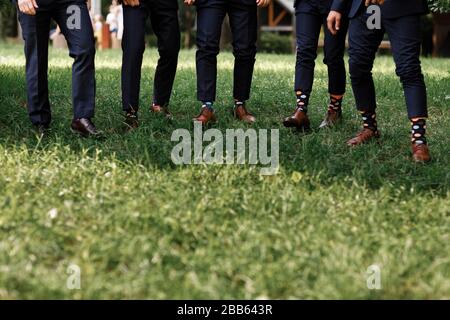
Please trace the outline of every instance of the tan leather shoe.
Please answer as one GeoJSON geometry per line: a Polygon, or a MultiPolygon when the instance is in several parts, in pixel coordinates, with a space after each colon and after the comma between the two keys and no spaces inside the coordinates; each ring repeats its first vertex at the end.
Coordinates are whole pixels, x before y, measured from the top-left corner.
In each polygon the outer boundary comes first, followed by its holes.
{"type": "Polygon", "coordinates": [[[298,108],[297,108],[295,112],[290,116],[284,119],[283,124],[286,127],[294,127],[300,130],[302,130],[306,131],[310,129],[310,121],[306,113],[298,108]]]}
{"type": "Polygon", "coordinates": [[[341,120],[342,122],[342,111],[337,111],[330,109],[329,109],[325,118],[320,125],[319,128],[320,129],[326,128],[330,128],[334,126],[340,122],[341,120]]]}
{"type": "Polygon", "coordinates": [[[205,126],[210,123],[213,123],[217,121],[216,115],[215,114],[212,110],[207,107],[202,107],[201,112],[197,117],[193,118],[194,123],[196,121],[201,122],[202,125],[205,126]]]}
{"type": "Polygon", "coordinates": [[[415,162],[422,163],[426,163],[432,160],[431,159],[431,158],[428,146],[425,144],[421,144],[413,143],[412,146],[412,153],[413,159],[415,162]]]}
{"type": "Polygon", "coordinates": [[[368,142],[372,140],[380,137],[379,130],[375,131],[367,128],[363,128],[354,138],[350,139],[347,143],[348,146],[357,146],[368,142]]]}
{"type": "Polygon", "coordinates": [[[250,113],[246,108],[245,105],[240,105],[236,107],[235,107],[233,111],[235,118],[241,121],[251,124],[255,122],[256,120],[255,116],[250,113]]]}
{"type": "Polygon", "coordinates": [[[153,104],[150,108],[150,111],[153,113],[157,114],[161,114],[170,119],[172,118],[172,115],[168,109],[168,107],[166,106],[162,106],[153,104]]]}
{"type": "Polygon", "coordinates": [[[131,131],[138,128],[139,127],[139,123],[138,116],[136,112],[129,112],[125,113],[125,121],[124,119],[125,129],[127,131],[131,131]]]}

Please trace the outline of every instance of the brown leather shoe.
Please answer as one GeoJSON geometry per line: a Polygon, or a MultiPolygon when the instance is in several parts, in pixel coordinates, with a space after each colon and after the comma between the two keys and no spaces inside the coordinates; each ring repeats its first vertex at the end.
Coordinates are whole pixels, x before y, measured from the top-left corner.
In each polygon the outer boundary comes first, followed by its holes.
{"type": "Polygon", "coordinates": [[[320,125],[319,128],[320,129],[326,128],[330,128],[334,126],[340,122],[341,120],[342,122],[342,111],[337,111],[330,109],[329,109],[325,118],[320,125]]]}
{"type": "Polygon", "coordinates": [[[84,137],[97,137],[101,136],[101,132],[98,131],[95,126],[91,121],[90,119],[85,118],[81,118],[79,119],[73,119],[71,126],[72,131],[84,137]]]}
{"type": "Polygon", "coordinates": [[[251,124],[255,122],[256,120],[255,116],[254,116],[246,109],[245,105],[240,105],[236,107],[235,107],[233,111],[235,118],[241,121],[251,124]]]}
{"type": "Polygon", "coordinates": [[[375,131],[368,128],[363,128],[354,138],[350,139],[347,143],[348,146],[357,146],[368,142],[373,139],[378,138],[380,137],[379,130],[375,131]]]}
{"type": "Polygon", "coordinates": [[[415,162],[422,163],[426,163],[432,160],[431,159],[431,158],[428,146],[425,144],[421,144],[413,143],[412,146],[412,153],[413,159],[415,162]]]}
{"type": "Polygon", "coordinates": [[[295,112],[290,116],[284,119],[283,124],[286,127],[294,127],[300,130],[302,130],[306,131],[310,129],[310,122],[308,117],[306,113],[298,108],[297,108],[295,112]]]}
{"type": "Polygon", "coordinates": [[[125,114],[125,118],[124,123],[126,127],[125,129],[129,131],[136,129],[139,127],[139,123],[138,116],[136,112],[128,112],[125,114]]]}
{"type": "Polygon", "coordinates": [[[154,105],[154,104],[150,107],[150,111],[153,113],[157,114],[161,114],[165,116],[165,117],[170,119],[172,118],[172,114],[169,111],[167,106],[154,105]]]}
{"type": "Polygon", "coordinates": [[[217,121],[216,115],[215,115],[214,111],[213,111],[207,107],[202,107],[201,112],[197,117],[193,118],[194,123],[195,121],[202,122],[200,123],[204,126],[212,122],[212,123],[217,121]]]}

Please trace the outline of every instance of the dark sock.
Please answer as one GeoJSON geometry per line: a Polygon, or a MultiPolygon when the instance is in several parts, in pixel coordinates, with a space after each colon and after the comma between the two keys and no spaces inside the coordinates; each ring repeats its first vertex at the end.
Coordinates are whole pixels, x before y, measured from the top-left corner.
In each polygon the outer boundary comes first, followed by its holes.
{"type": "Polygon", "coordinates": [[[363,127],[371,130],[375,132],[378,131],[376,118],[376,114],[375,112],[367,111],[361,111],[361,115],[363,120],[363,127]]]}
{"type": "Polygon", "coordinates": [[[412,140],[411,138],[412,143],[419,144],[427,144],[427,140],[425,136],[426,134],[426,119],[420,118],[418,119],[411,119],[412,133],[412,140]]]}
{"type": "Polygon", "coordinates": [[[305,113],[307,113],[308,109],[309,97],[308,95],[304,94],[300,91],[296,91],[297,101],[297,108],[305,113]]]}
{"type": "Polygon", "coordinates": [[[207,108],[211,111],[214,112],[213,103],[214,102],[210,102],[209,101],[205,102],[201,102],[203,103],[202,108],[205,107],[203,108],[207,108]]]}
{"type": "Polygon", "coordinates": [[[236,109],[237,108],[241,106],[244,106],[245,105],[245,101],[235,100],[234,108],[236,109]]]}
{"type": "Polygon", "coordinates": [[[330,94],[330,98],[329,111],[340,112],[338,113],[342,112],[342,107],[343,95],[336,95],[330,94]]]}

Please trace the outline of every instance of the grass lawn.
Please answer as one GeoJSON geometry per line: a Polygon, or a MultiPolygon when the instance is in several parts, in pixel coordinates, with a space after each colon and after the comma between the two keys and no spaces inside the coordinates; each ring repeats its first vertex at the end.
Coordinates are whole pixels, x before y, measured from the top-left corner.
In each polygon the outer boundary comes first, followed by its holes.
{"type": "MultiPolygon", "coordinates": [[[[97,102],[96,125],[107,133],[106,140],[100,141],[76,138],[69,130],[71,115],[71,60],[64,51],[50,51],[50,98],[54,113],[52,130],[48,138],[40,141],[32,129],[27,118],[22,47],[0,45],[0,299],[25,298],[174,298],[181,299],[194,298],[328,298],[450,298],[450,81],[450,59],[423,59],[423,66],[429,93],[429,141],[434,159],[428,166],[410,162],[409,125],[401,87],[391,57],[378,57],[374,73],[379,99],[380,142],[350,150],[344,143],[360,126],[349,84],[344,110],[345,122],[336,129],[302,135],[283,128],[279,121],[291,111],[295,98],[292,91],[294,56],[259,55],[256,67],[253,95],[248,107],[259,117],[255,128],[280,129],[280,170],[277,176],[261,177],[258,167],[245,165],[175,166],[169,157],[175,143],[170,141],[173,129],[192,128],[191,119],[199,111],[195,96],[195,51],[182,51],[171,107],[176,119],[172,123],[148,113],[156,53],[153,49],[146,52],[141,93],[142,127],[128,135],[122,132],[120,77],[121,52],[117,51],[99,52],[97,56],[97,102]],[[366,269],[374,263],[381,267],[382,290],[368,290],[366,269]],[[81,290],[67,290],[66,283],[70,263],[81,268],[81,290]]],[[[234,121],[229,112],[232,88],[232,54],[225,53],[219,56],[219,95],[216,107],[220,121],[215,127],[221,130],[248,127],[234,121]]],[[[310,113],[314,127],[318,126],[327,108],[327,74],[319,56],[310,113]]]]}

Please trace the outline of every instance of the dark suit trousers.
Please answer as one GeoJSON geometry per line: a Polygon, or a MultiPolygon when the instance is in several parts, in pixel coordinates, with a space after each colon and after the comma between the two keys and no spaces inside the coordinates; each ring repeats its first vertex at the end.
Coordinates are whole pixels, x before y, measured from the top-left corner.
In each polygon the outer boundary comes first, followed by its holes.
{"type": "Polygon", "coordinates": [[[197,5],[197,45],[198,49],[196,55],[198,101],[209,102],[215,101],[216,97],[217,65],[217,56],[220,50],[220,41],[222,24],[226,14],[228,14],[233,37],[233,53],[235,58],[234,73],[234,88],[233,92],[234,98],[241,101],[249,100],[256,54],[257,30],[257,11],[256,2],[250,5],[238,1],[220,0],[213,0],[205,3],[201,2],[197,5]]]}
{"type": "Polygon", "coordinates": [[[317,55],[317,51],[320,32],[322,26],[324,26],[324,31],[325,35],[324,42],[324,62],[328,68],[328,89],[330,94],[341,95],[345,93],[346,85],[346,72],[344,58],[346,36],[348,28],[348,20],[344,18],[342,21],[341,29],[337,36],[333,36],[329,31],[326,25],[327,15],[323,15],[318,13],[312,13],[296,12],[296,19],[297,56],[295,78],[295,91],[301,91],[310,96],[313,86],[315,62],[317,55]]]}
{"type": "Polygon", "coordinates": [[[61,3],[56,2],[46,7],[40,7],[35,16],[19,13],[19,18],[23,33],[25,45],[28,109],[30,118],[34,125],[48,125],[51,120],[51,114],[48,90],[48,44],[51,18],[57,22],[68,43],[70,56],[74,59],[72,70],[72,89],[74,118],[90,118],[94,117],[95,99],[95,68],[94,64],[95,54],[95,46],[92,25],[86,3],[74,0],[61,3]],[[68,18],[72,16],[72,12],[67,10],[70,5],[77,5],[81,14],[81,29],[68,24],[68,18]]]}
{"type": "Polygon", "coordinates": [[[374,83],[372,75],[372,70],[376,53],[386,31],[391,42],[392,51],[396,67],[396,73],[399,77],[403,86],[409,118],[420,117],[427,117],[427,93],[421,68],[420,55],[421,48],[420,15],[413,15],[392,19],[382,19],[382,29],[368,30],[366,23],[368,15],[363,9],[355,18],[351,19],[349,35],[350,46],[349,51],[349,58],[351,80],[357,107],[360,111],[376,111],[376,97],[374,83]]]}
{"type": "Polygon", "coordinates": [[[153,102],[158,105],[165,105],[169,103],[172,91],[178,63],[178,56],[180,49],[180,31],[178,19],[178,10],[175,8],[162,8],[149,2],[145,2],[137,7],[123,6],[124,28],[124,33],[122,43],[123,54],[122,73],[122,103],[124,112],[131,109],[138,110],[139,106],[139,100],[142,64],[145,47],[145,25],[147,18],[150,18],[153,30],[158,40],[158,50],[160,57],[157,66],[154,79],[153,102]]]}

